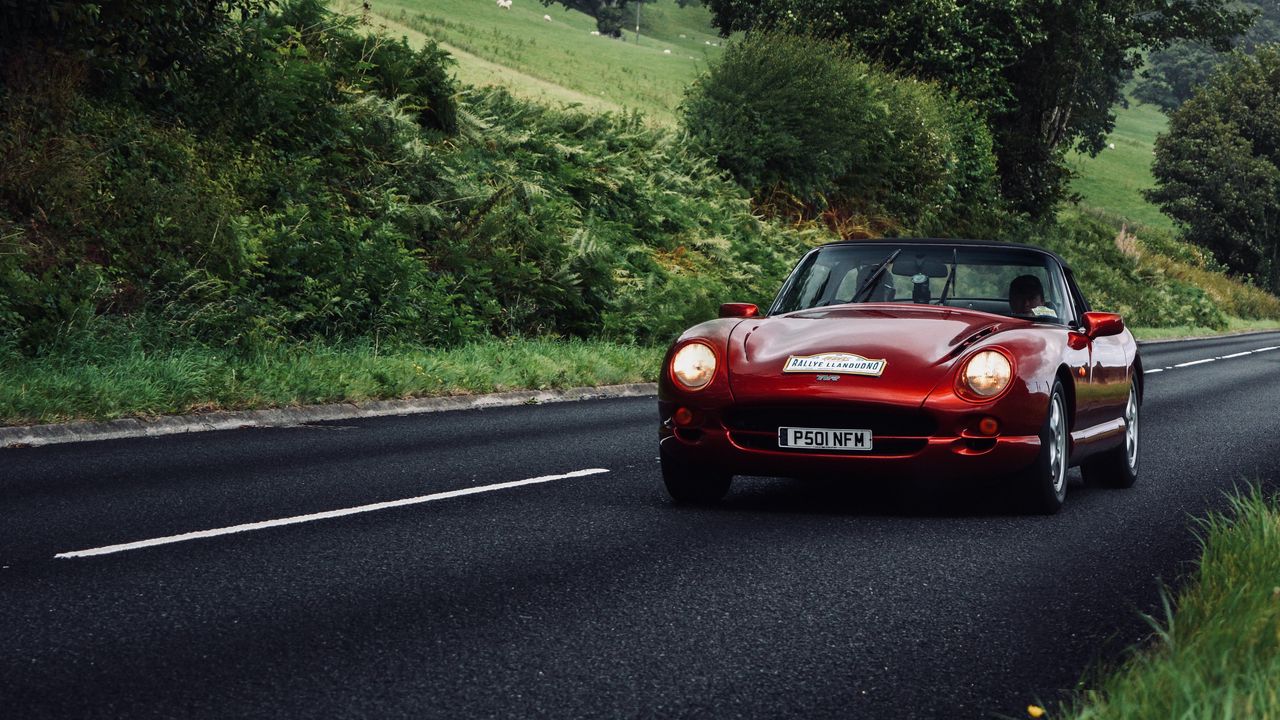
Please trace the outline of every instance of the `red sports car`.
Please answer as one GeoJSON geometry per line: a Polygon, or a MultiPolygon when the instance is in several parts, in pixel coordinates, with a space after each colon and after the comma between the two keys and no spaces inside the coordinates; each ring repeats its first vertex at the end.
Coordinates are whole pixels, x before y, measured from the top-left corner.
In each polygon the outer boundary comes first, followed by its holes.
{"type": "Polygon", "coordinates": [[[1056,254],[1030,246],[981,241],[895,239],[831,243],[805,254],[764,316],[754,304],[723,304],[719,317],[688,329],[669,349],[659,383],[660,453],[665,486],[677,502],[713,502],[727,493],[734,475],[944,481],[1009,478],[1034,512],[1055,513],[1065,500],[1068,468],[1079,464],[1087,481],[1119,487],[1132,486],[1138,473],[1138,419],[1144,380],[1136,344],[1119,315],[1091,311],[1065,262],[1056,254]]]}

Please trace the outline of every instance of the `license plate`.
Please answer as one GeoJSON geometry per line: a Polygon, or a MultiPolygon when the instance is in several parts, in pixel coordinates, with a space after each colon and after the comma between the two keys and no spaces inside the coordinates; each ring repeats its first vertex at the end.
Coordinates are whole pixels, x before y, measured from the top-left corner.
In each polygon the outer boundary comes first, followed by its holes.
{"type": "Polygon", "coordinates": [[[872,434],[870,430],[854,429],[835,429],[788,427],[779,427],[778,432],[778,446],[784,448],[794,448],[857,451],[872,451],[872,434]]]}

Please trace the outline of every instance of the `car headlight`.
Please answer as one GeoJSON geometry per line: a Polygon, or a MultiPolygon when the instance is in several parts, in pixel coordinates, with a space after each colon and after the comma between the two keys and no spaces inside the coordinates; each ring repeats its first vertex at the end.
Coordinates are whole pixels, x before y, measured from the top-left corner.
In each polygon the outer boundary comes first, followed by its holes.
{"type": "Polygon", "coordinates": [[[992,398],[1002,392],[1009,384],[1012,374],[1011,362],[1005,354],[992,350],[986,350],[976,354],[967,361],[961,375],[964,388],[980,399],[992,398]]]}
{"type": "Polygon", "coordinates": [[[715,352],[705,343],[695,342],[687,345],[679,350],[671,360],[671,374],[678,384],[689,390],[698,390],[708,385],[714,376],[717,364],[715,352]]]}

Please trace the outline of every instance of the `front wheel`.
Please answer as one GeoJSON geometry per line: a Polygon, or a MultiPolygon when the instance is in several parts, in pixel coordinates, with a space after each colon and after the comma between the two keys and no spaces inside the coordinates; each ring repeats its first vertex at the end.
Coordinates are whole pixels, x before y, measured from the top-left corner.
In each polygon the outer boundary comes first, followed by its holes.
{"type": "Polygon", "coordinates": [[[1065,501],[1067,485],[1068,416],[1064,391],[1060,381],[1054,382],[1046,417],[1040,432],[1041,449],[1036,461],[1014,479],[1024,493],[1028,510],[1041,514],[1053,514],[1059,511],[1065,501]]]}
{"type": "Polygon", "coordinates": [[[1086,482],[1090,484],[1115,488],[1128,488],[1133,486],[1137,479],[1139,458],[1138,448],[1139,414],[1139,402],[1136,381],[1130,384],[1130,390],[1124,413],[1125,433],[1123,444],[1086,462],[1082,467],[1082,474],[1086,482]]]}
{"type": "Polygon", "coordinates": [[[700,466],[683,464],[663,458],[661,462],[663,481],[670,497],[678,504],[710,504],[722,499],[731,486],[732,476],[726,473],[714,471],[700,466]]]}

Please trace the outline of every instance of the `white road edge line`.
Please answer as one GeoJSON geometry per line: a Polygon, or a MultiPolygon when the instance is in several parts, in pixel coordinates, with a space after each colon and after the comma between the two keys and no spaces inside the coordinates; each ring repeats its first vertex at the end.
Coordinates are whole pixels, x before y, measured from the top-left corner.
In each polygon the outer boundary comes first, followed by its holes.
{"type": "Polygon", "coordinates": [[[1256,353],[1258,352],[1262,352],[1280,349],[1280,346],[1272,346],[1270,347],[1266,347],[1251,351],[1256,353]]]}
{"type": "Polygon", "coordinates": [[[606,469],[595,468],[554,475],[541,476],[521,480],[455,490],[398,500],[382,502],[348,508],[193,532],[170,536],[56,554],[55,558],[63,559],[96,556],[199,539],[334,518],[392,508],[401,507],[463,496],[610,472],[606,469]]]}
{"type": "Polygon", "coordinates": [[[1223,356],[1219,359],[1231,359],[1246,356],[1251,354],[1256,351],[1244,351],[1237,353],[1223,356]]]}
{"type": "Polygon", "coordinates": [[[1181,368],[1207,363],[1214,362],[1216,358],[1209,358],[1205,359],[1192,361],[1174,365],[1173,368],[1181,368]]]}
{"type": "Polygon", "coordinates": [[[1146,370],[1145,369],[1144,374],[1150,374],[1162,372],[1165,370],[1162,368],[1156,368],[1154,369],[1146,370]]]}

